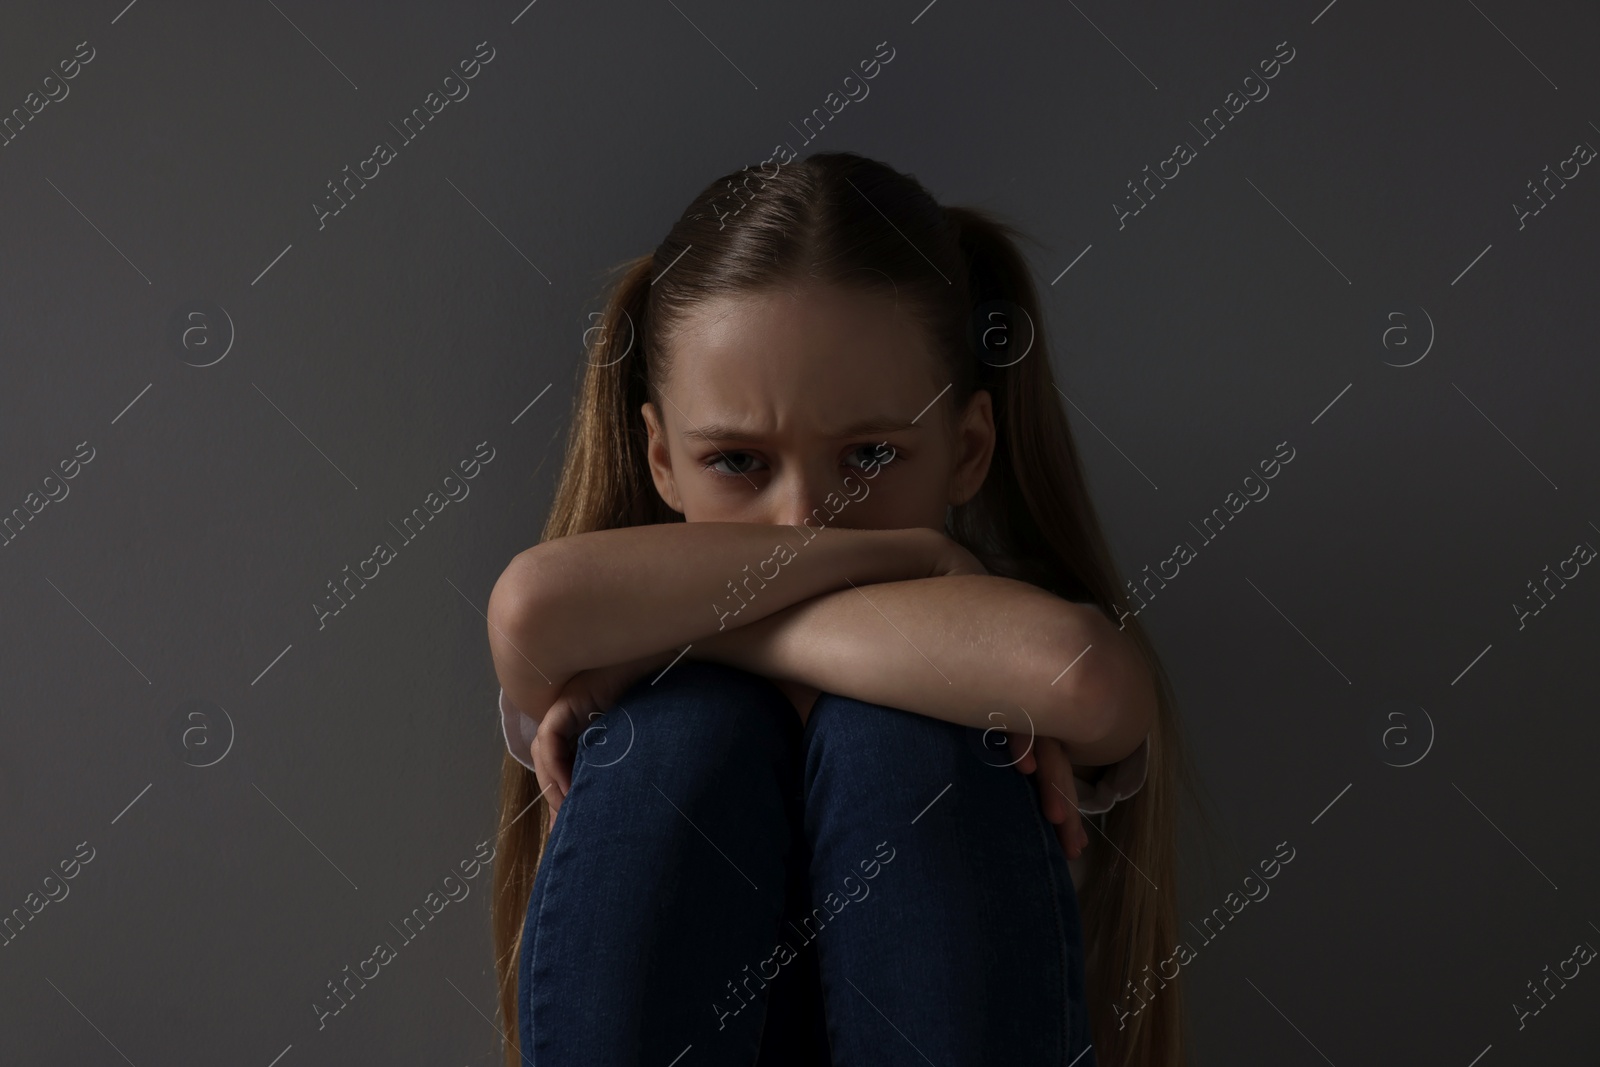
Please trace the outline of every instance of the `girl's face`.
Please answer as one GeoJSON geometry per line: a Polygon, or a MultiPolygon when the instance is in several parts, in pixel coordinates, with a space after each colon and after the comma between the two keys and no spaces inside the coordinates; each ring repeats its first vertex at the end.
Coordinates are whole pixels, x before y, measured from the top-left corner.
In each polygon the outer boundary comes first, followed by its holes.
{"type": "Polygon", "coordinates": [[[980,488],[994,450],[991,397],[981,389],[954,419],[942,362],[929,347],[923,329],[886,297],[810,281],[796,288],[713,299],[700,307],[669,342],[671,367],[661,406],[647,402],[641,408],[649,433],[648,456],[655,485],[662,498],[688,521],[725,521],[799,525],[809,516],[813,524],[869,529],[923,527],[944,530],[947,506],[966,502],[980,488]]]}

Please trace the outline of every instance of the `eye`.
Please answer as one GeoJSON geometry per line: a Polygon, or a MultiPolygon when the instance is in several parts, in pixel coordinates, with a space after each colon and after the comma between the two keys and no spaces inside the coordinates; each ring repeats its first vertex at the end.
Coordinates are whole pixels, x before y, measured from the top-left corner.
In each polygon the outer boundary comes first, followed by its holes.
{"type": "Polygon", "coordinates": [[[889,465],[899,460],[900,456],[897,450],[885,441],[876,444],[860,445],[850,451],[849,455],[864,457],[861,466],[869,466],[875,464],[880,467],[889,465]]]}
{"type": "Polygon", "coordinates": [[[742,460],[753,460],[757,463],[762,462],[750,452],[736,452],[719,453],[703,464],[707,469],[725,477],[741,477],[750,473],[760,467],[744,467],[740,469],[730,470],[724,468],[719,464],[732,463],[736,465],[742,460]]]}

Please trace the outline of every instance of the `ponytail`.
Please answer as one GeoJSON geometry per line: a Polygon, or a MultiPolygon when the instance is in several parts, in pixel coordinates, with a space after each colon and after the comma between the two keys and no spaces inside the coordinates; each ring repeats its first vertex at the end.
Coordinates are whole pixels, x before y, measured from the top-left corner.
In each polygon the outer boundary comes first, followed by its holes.
{"type": "Polygon", "coordinates": [[[1094,604],[1130,634],[1156,681],[1159,709],[1152,727],[1145,787],[1094,820],[1103,845],[1089,853],[1079,901],[1084,933],[1086,985],[1091,1031],[1101,1067],[1183,1067],[1189,1041],[1182,983],[1170,979],[1138,1012],[1117,1009],[1135,982],[1149,983],[1178,942],[1176,821],[1178,790],[1185,787],[1204,812],[1195,774],[1179,728],[1175,694],[1150,639],[1118,585],[1116,565],[1091,498],[1044,339],[1044,321],[1032,275],[1018,248],[1019,231],[980,210],[950,206],[945,212],[957,228],[975,325],[968,331],[977,387],[990,390],[995,415],[997,456],[978,495],[954,512],[955,535],[995,573],[1026,581],[1074,602],[1094,604]]]}
{"type": "MultiPolygon", "coordinates": [[[[645,436],[638,419],[639,406],[648,398],[649,369],[644,344],[653,263],[648,255],[624,263],[598,320],[583,333],[585,358],[572,404],[565,461],[541,541],[599,529],[681,520],[654,492],[645,458],[645,436]]],[[[518,988],[520,949],[526,912],[546,842],[550,811],[534,773],[506,752],[502,756],[499,810],[507,821],[500,829],[492,880],[491,928],[500,1016],[507,1040],[503,1049],[508,1067],[520,1063],[519,1004],[528,992],[518,988]]]]}

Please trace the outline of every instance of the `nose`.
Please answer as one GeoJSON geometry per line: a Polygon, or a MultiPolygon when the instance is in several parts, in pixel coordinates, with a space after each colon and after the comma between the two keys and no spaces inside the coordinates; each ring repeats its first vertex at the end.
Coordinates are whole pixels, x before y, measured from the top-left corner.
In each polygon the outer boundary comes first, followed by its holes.
{"type": "Polygon", "coordinates": [[[768,521],[779,524],[799,526],[809,520],[812,525],[846,526],[846,512],[841,510],[837,516],[823,503],[830,493],[835,494],[835,504],[847,500],[836,473],[811,470],[800,471],[792,467],[783,474],[782,485],[770,486],[771,513],[768,521]]]}

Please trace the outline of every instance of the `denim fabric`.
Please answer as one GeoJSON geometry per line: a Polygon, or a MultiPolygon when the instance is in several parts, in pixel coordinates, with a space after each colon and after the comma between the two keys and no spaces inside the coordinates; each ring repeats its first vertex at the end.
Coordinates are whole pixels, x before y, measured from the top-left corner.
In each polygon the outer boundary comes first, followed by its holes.
{"type": "Polygon", "coordinates": [[[656,682],[642,678],[580,739],[572,779],[529,898],[519,972],[519,1030],[524,1063],[542,1067],[834,1064],[839,1067],[1004,1064],[1096,1065],[1088,1034],[1080,918],[1065,855],[1039,808],[1034,779],[1015,770],[1000,735],[824,692],[803,725],[781,690],[757,675],[713,663],[683,659],[656,682]]]}

